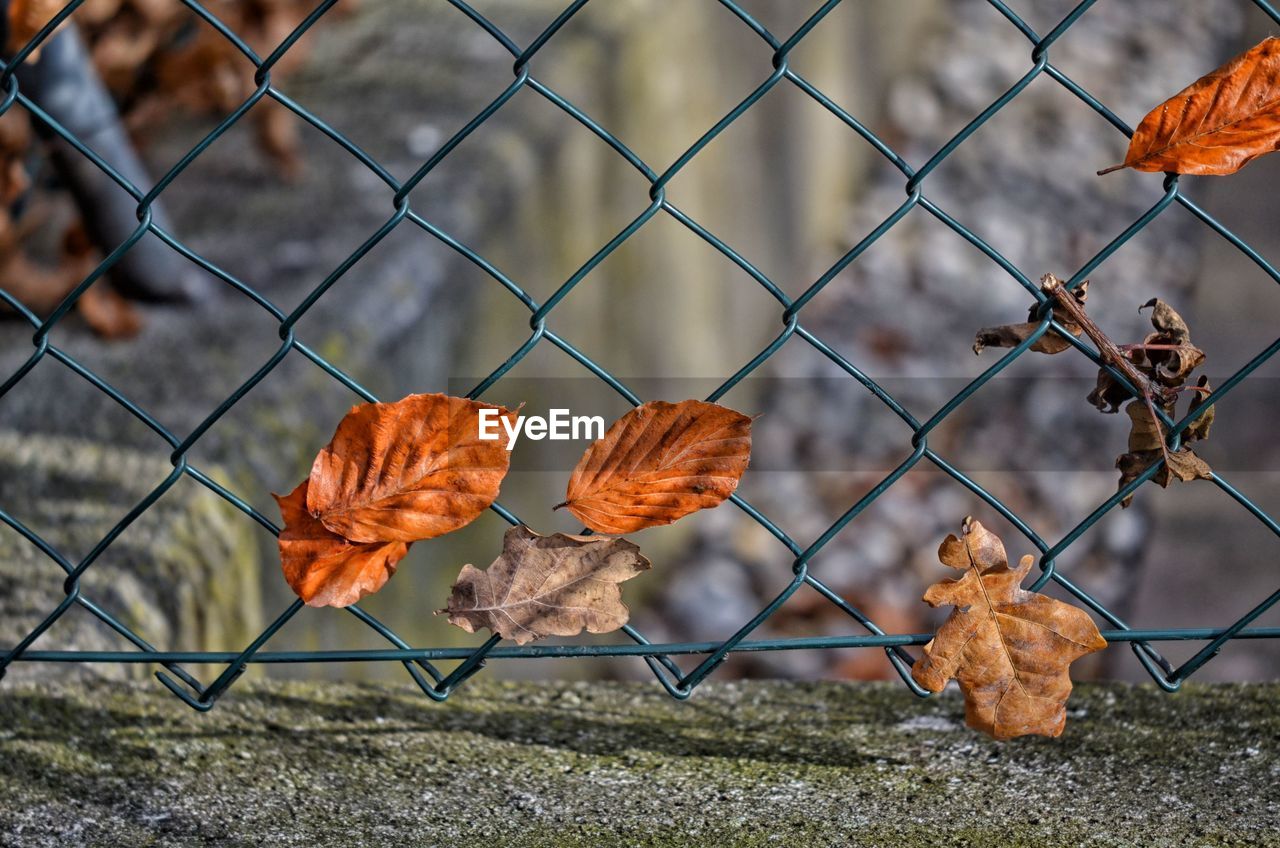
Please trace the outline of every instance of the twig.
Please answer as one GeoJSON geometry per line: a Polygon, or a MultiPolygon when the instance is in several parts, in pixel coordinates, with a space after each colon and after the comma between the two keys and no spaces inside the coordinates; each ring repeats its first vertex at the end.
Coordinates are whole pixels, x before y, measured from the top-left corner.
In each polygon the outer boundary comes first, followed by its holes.
{"type": "Polygon", "coordinates": [[[1097,346],[1101,359],[1118,370],[1137,388],[1153,422],[1166,466],[1171,467],[1165,434],[1156,410],[1155,399],[1159,399],[1161,407],[1166,406],[1176,397],[1176,393],[1154,382],[1139,370],[1128,357],[1126,350],[1145,348],[1156,350],[1156,346],[1117,346],[1086,313],[1083,307],[1054,275],[1046,274],[1041,281],[1041,290],[1067,313],[1089,339],[1097,346]]]}
{"type": "Polygon", "coordinates": [[[1041,290],[1066,312],[1098,349],[1102,361],[1118,370],[1136,387],[1144,398],[1160,400],[1163,407],[1172,399],[1165,387],[1156,384],[1136,367],[1121,347],[1115,344],[1087,314],[1083,307],[1054,275],[1046,274],[1041,281],[1041,290]]]}

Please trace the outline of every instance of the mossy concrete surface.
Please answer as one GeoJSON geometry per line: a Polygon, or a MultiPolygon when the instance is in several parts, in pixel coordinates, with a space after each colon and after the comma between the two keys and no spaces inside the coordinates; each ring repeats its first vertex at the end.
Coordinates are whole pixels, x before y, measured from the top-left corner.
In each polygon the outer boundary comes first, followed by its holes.
{"type": "MultiPolygon", "coordinates": [[[[154,645],[174,650],[237,649],[250,642],[262,627],[256,527],[218,497],[191,479],[181,479],[124,531],[81,577],[82,594],[154,645]]],[[[164,451],[142,451],[57,435],[22,434],[0,429],[0,505],[75,566],[141,501],[174,470],[164,451]]],[[[27,539],[0,524],[0,646],[13,647],[64,600],[66,572],[27,539]]],[[[73,606],[34,643],[33,649],[116,650],[130,648],[129,643],[79,606],[73,606]]],[[[8,668],[9,679],[74,675],[143,676],[145,666],[36,665],[18,662],[8,668]]],[[[218,466],[205,466],[216,479],[224,478],[218,466]]]]}
{"type": "Polygon", "coordinates": [[[273,682],[237,686],[208,714],[193,713],[154,684],[23,683],[0,691],[0,840],[9,845],[718,846],[1241,846],[1280,845],[1279,761],[1280,685],[1189,686],[1177,695],[1126,685],[1082,685],[1072,698],[1069,724],[1062,738],[995,742],[963,727],[961,701],[953,693],[921,702],[895,684],[708,683],[689,702],[672,701],[653,685],[474,682],[440,705],[404,688],[273,682]]]}

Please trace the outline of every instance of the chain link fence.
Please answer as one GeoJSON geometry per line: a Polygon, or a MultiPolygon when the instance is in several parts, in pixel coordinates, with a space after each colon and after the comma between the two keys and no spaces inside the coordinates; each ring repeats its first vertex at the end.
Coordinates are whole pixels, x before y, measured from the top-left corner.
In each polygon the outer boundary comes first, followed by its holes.
{"type": "MultiPolygon", "coordinates": [[[[19,88],[16,71],[85,0],[74,0],[7,62],[0,76],[0,113],[19,108],[70,145],[136,201],[137,227],[44,319],[1,288],[0,298],[34,329],[31,356],[0,385],[2,397],[46,357],[70,369],[153,431],[171,450],[172,472],[137,504],[79,561],[73,561],[0,505],[0,518],[65,573],[64,598],[17,644],[0,648],[0,676],[13,662],[143,663],[163,666],[157,678],[195,710],[209,710],[251,663],[400,662],[428,698],[443,700],[491,658],[582,657],[641,657],[671,696],[685,698],[733,652],[802,649],[873,648],[883,650],[907,686],[924,696],[909,674],[914,658],[908,648],[928,641],[930,634],[891,634],[808,570],[809,561],[903,475],[923,462],[937,467],[1013,524],[1039,552],[1040,573],[1033,590],[1054,582],[1105,621],[1108,642],[1127,642],[1146,671],[1163,689],[1174,691],[1234,638],[1280,638],[1280,629],[1248,626],[1280,600],[1279,590],[1223,629],[1136,630],[1055,567],[1058,557],[1161,468],[1158,462],[1106,500],[1057,542],[1046,540],[1004,503],[931,449],[928,436],[939,424],[1055,327],[1049,303],[1032,278],[928,197],[928,177],[960,146],[1039,77],[1048,77],[1127,136],[1132,128],[1051,62],[1051,48],[1097,1],[1084,0],[1046,34],[1038,32],[1001,0],[987,0],[995,24],[1010,24],[1026,39],[1030,64],[1024,75],[922,164],[911,165],[886,142],[790,66],[789,55],[842,0],[827,0],[795,32],[780,38],[731,0],[719,2],[774,51],[754,90],[664,169],[645,162],[609,130],[534,75],[533,60],[589,1],[572,2],[527,45],[521,45],[465,1],[448,2],[511,55],[513,79],[406,180],[398,180],[370,154],[272,84],[272,70],[289,50],[338,3],[323,1],[267,56],[260,56],[208,8],[192,0],[182,2],[256,66],[254,92],[149,188],[134,184],[19,88]],[[265,651],[270,639],[304,608],[300,599],[287,607],[240,652],[174,652],[157,648],[82,591],[81,578],[126,528],[183,478],[190,478],[220,496],[267,533],[278,534],[280,527],[192,463],[190,452],[211,427],[289,356],[307,359],[365,402],[378,398],[298,337],[298,321],[395,228],[418,228],[471,262],[528,309],[530,334],[468,395],[479,398],[540,344],[556,347],[633,405],[645,401],[554,328],[556,308],[601,262],[651,220],[669,215],[740,269],[776,300],[782,328],[775,338],[706,398],[715,402],[787,345],[809,345],[864,387],[911,428],[911,455],[810,543],[797,539],[738,495],[732,505],[767,530],[794,565],[787,586],[728,638],[717,642],[654,644],[632,626],[622,628],[629,643],[505,646],[496,635],[475,648],[415,648],[359,605],[309,615],[353,615],[379,635],[388,647],[368,650],[265,651]],[[173,181],[260,101],[275,100],[338,145],[387,187],[390,212],[384,223],[315,287],[296,308],[287,313],[256,289],[197,253],[153,213],[153,206],[173,181]],[[850,145],[867,144],[901,173],[905,197],[902,204],[794,299],[742,255],[667,199],[666,187],[703,149],[776,86],[793,86],[848,127],[850,145]],[[543,302],[483,256],[413,208],[411,194],[430,173],[522,89],[531,90],[606,144],[649,182],[647,207],[598,250],[543,302]],[[804,324],[804,310],[817,294],[905,216],[919,208],[967,241],[1039,305],[1039,328],[922,422],[885,389],[804,324]],[[148,233],[264,310],[278,323],[280,342],[273,355],[187,434],[174,433],[80,360],[50,342],[50,333],[87,289],[119,262],[148,233]],[[805,585],[822,595],[862,631],[856,635],[752,640],[752,633],[805,585]],[[74,606],[81,607],[133,646],[121,651],[32,650],[32,644],[74,606]],[[1194,655],[1175,668],[1154,645],[1178,639],[1204,643],[1194,655]],[[183,666],[212,663],[224,667],[213,681],[204,683],[183,666]]],[[[1163,181],[1163,196],[1072,275],[1065,285],[1074,289],[1111,255],[1172,206],[1180,206],[1280,283],[1280,271],[1183,193],[1176,176],[1163,181]]],[[[1218,404],[1280,349],[1278,339],[1218,386],[1207,401],[1218,404]]],[[[1280,524],[1217,473],[1211,481],[1277,536],[1280,524]]],[[[1173,447],[1194,418],[1193,413],[1164,423],[1173,447]]],[[[1090,344],[1063,332],[1079,354],[1104,365],[1090,344]]],[[[1280,14],[1265,0],[1251,1],[1279,25],[1280,14]]],[[[521,521],[514,513],[497,503],[493,510],[512,525],[521,521]]]]}

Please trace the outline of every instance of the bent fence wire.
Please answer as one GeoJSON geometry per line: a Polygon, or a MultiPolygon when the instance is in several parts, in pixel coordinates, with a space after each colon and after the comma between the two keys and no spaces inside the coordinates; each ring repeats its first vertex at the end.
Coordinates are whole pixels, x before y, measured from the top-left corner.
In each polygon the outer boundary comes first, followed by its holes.
{"type": "MultiPolygon", "coordinates": [[[[17,644],[0,648],[0,676],[14,661],[159,664],[158,679],[195,710],[208,710],[251,663],[400,662],[427,696],[441,701],[492,658],[641,656],[669,694],[683,699],[733,652],[862,647],[883,649],[905,683],[918,695],[927,695],[909,676],[913,657],[906,647],[926,643],[929,634],[889,634],[809,571],[808,563],[828,542],[910,469],[927,460],[995,509],[1021,531],[1040,553],[1036,590],[1053,581],[1106,621],[1109,642],[1128,642],[1143,667],[1162,688],[1173,692],[1233,638],[1280,638],[1280,628],[1245,628],[1280,600],[1279,590],[1224,629],[1135,630],[1055,567],[1056,559],[1119,502],[1158,472],[1159,462],[1105,501],[1065,536],[1051,544],[998,499],[930,449],[928,436],[938,424],[1054,327],[1049,303],[1032,279],[927,197],[928,176],[955,150],[1038,77],[1049,76],[1126,136],[1132,130],[1097,99],[1050,62],[1050,49],[1097,1],[1082,1],[1047,34],[1039,34],[1000,0],[988,0],[994,16],[1001,16],[1027,39],[1030,66],[1025,74],[922,165],[911,166],[894,149],[789,66],[788,55],[841,0],[824,2],[793,34],[781,39],[730,0],[721,3],[774,50],[759,86],[664,170],[654,169],[585,112],[534,76],[531,61],[589,0],[574,0],[530,44],[522,46],[462,0],[448,2],[513,56],[513,81],[402,183],[357,145],[273,86],[270,71],[287,51],[338,2],[324,1],[281,43],[263,58],[196,0],[181,0],[256,65],[256,90],[148,190],[132,184],[18,89],[15,70],[84,0],[74,0],[5,65],[0,76],[0,113],[20,106],[95,164],[137,201],[137,228],[44,320],[3,290],[0,297],[34,328],[31,357],[0,386],[1,397],[46,356],[66,366],[123,407],[171,445],[173,471],[76,563],[0,506],[0,518],[65,572],[65,598],[17,644]],[[530,311],[530,334],[502,364],[469,393],[478,398],[539,344],[557,347],[634,405],[643,400],[552,328],[555,308],[601,261],[660,213],[672,216],[744,271],[778,301],[782,328],[778,336],[707,398],[717,400],[787,344],[809,344],[865,387],[912,428],[912,454],[811,543],[799,542],[736,494],[732,504],[766,529],[793,560],[793,576],[783,590],[731,636],[720,642],[654,644],[629,625],[622,629],[630,644],[504,646],[496,635],[475,648],[414,648],[358,605],[346,609],[389,643],[383,650],[263,651],[273,636],[304,608],[295,600],[240,652],[179,652],[159,650],[83,593],[80,578],[124,530],[182,477],[191,477],[275,535],[279,527],[192,464],[188,453],[206,431],[288,356],[303,356],[368,402],[377,398],[296,337],[297,321],[391,231],[406,224],[420,228],[483,270],[530,311]],[[183,170],[263,98],[273,98],[331,139],[389,187],[392,210],[387,220],[293,309],[287,314],[254,288],[196,253],[152,218],[151,205],[183,170]],[[665,187],[702,149],[776,86],[795,86],[839,119],[850,130],[850,144],[868,143],[902,173],[905,197],[901,205],[795,299],[666,198],[665,187]],[[917,206],[932,215],[987,256],[1041,305],[1039,330],[981,374],[924,422],[913,417],[888,392],[802,323],[804,308],[832,279],[917,206]],[[595,134],[648,180],[650,204],[542,303],[463,242],[414,210],[409,198],[415,187],[465,139],[526,87],[595,134]],[[50,342],[50,332],[88,288],[148,232],[258,305],[279,321],[280,345],[272,356],[186,436],[171,432],[82,362],[50,342]],[[803,585],[817,591],[849,616],[864,633],[834,637],[751,640],[751,634],[803,585]],[[31,651],[31,644],[76,604],[131,643],[132,651],[31,651]],[[1187,662],[1175,668],[1152,644],[1175,639],[1205,643],[1187,662]],[[224,665],[217,678],[205,684],[182,666],[193,662],[224,665]],[[675,662],[678,655],[701,658],[688,672],[675,662]],[[461,660],[448,674],[436,663],[461,660]]],[[[1176,203],[1280,282],[1280,271],[1181,192],[1177,177],[1167,176],[1162,198],[1070,277],[1067,287],[1076,287],[1122,245],[1176,203]]],[[[1280,338],[1216,388],[1208,400],[1222,403],[1239,383],[1280,350],[1280,338]]],[[[1278,536],[1280,524],[1216,473],[1213,482],[1278,536]]],[[[1164,420],[1173,448],[1194,416],[1164,420]]],[[[1080,353],[1102,366],[1098,353],[1087,342],[1063,333],[1080,353]]],[[[1252,1],[1279,25],[1280,15],[1266,0],[1252,1]]],[[[498,503],[491,508],[513,525],[521,519],[498,503]]],[[[337,610],[317,610],[308,614],[337,615],[337,610]]]]}

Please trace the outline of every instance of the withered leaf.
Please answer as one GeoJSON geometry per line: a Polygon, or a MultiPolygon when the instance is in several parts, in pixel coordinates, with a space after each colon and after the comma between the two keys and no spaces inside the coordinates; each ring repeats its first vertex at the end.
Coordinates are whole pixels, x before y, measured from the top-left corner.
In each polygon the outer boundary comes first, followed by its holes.
{"type": "MultiPolygon", "coordinates": [[[[1041,325],[1035,318],[1040,307],[1037,303],[1029,309],[1028,322],[982,328],[977,333],[973,347],[974,353],[979,355],[985,347],[1013,348],[1027,340],[1041,325]]],[[[1039,353],[1056,354],[1071,348],[1071,344],[1053,328],[1039,338],[1029,349],[1039,353]]],[[[1074,336],[1080,336],[1082,329],[1060,305],[1054,304],[1053,315],[1055,320],[1074,336]]],[[[1085,280],[1070,293],[1082,307],[1086,301],[1089,281],[1085,280]]]]}
{"type": "Polygon", "coordinates": [[[103,281],[99,280],[82,293],[75,303],[81,316],[95,334],[102,338],[111,340],[130,338],[137,335],[142,327],[142,316],[130,302],[103,281]]]}
{"type": "MultiPolygon", "coordinates": [[[[1196,479],[1210,479],[1212,472],[1211,467],[1185,443],[1176,451],[1162,451],[1163,433],[1143,401],[1134,401],[1125,408],[1132,422],[1129,440],[1129,451],[1118,458],[1116,464],[1121,473],[1119,488],[1123,488],[1162,458],[1166,460],[1165,464],[1151,479],[1165,489],[1175,479],[1186,482],[1196,479]]],[[[1121,501],[1122,507],[1128,507],[1132,503],[1133,492],[1121,501]]],[[[1172,407],[1163,410],[1171,414],[1172,407]]]]}
{"type": "Polygon", "coordinates": [[[354,543],[333,533],[311,515],[305,507],[309,482],[305,480],[287,496],[273,495],[278,503],[285,525],[278,541],[283,571],[287,583],[306,604],[317,607],[329,606],[344,607],[356,602],[363,596],[378,591],[394,573],[398,563],[407,553],[409,545],[403,542],[354,543]]]}
{"type": "MultiPolygon", "coordinates": [[[[68,4],[65,0],[10,0],[8,8],[8,51],[16,51],[23,47],[68,4]]],[[[32,55],[32,59],[38,59],[40,50],[38,48],[32,55]]]]}
{"type": "MultiPolygon", "coordinates": [[[[1128,451],[1133,452],[1145,452],[1150,451],[1159,452],[1164,441],[1162,428],[1152,416],[1144,401],[1136,400],[1127,405],[1125,409],[1131,421],[1131,428],[1128,443],[1128,451]]],[[[1161,410],[1168,414],[1172,414],[1172,408],[1161,410]]]]}
{"type": "Polygon", "coordinates": [[[1033,564],[1032,556],[1024,556],[1016,569],[1010,569],[1001,540],[978,522],[966,518],[961,539],[950,534],[938,550],[942,564],[965,572],[961,579],[938,582],[925,591],[924,600],[932,606],[951,605],[953,610],[912,668],[912,676],[922,687],[937,693],[954,677],[964,694],[967,724],[1002,740],[1030,734],[1056,737],[1063,731],[1066,718],[1065,705],[1071,691],[1070,662],[1107,646],[1091,618],[1082,610],[1043,595],[1023,590],[1020,585],[1033,564]]]}
{"type": "Polygon", "coordinates": [[[1141,171],[1209,175],[1232,174],[1254,158],[1280,148],[1280,40],[1270,37],[1198,80],[1150,112],[1140,123],[1131,140],[1123,163],[1098,173],[1131,167],[1141,171]]]}
{"type": "MultiPolygon", "coordinates": [[[[1215,406],[1211,405],[1187,426],[1184,432],[1186,441],[1194,441],[1207,439],[1215,416],[1215,406]]],[[[1195,412],[1204,404],[1204,400],[1211,391],[1207,375],[1201,375],[1197,382],[1197,388],[1202,391],[1193,393],[1193,397],[1190,403],[1189,412],[1195,412]]]]}
{"type": "Polygon", "coordinates": [[[1163,301],[1154,298],[1142,308],[1153,308],[1151,321],[1156,332],[1147,336],[1141,345],[1134,350],[1131,359],[1141,368],[1145,366],[1145,370],[1155,379],[1167,386],[1181,386],[1193,370],[1203,363],[1206,357],[1203,351],[1191,343],[1189,329],[1179,314],[1163,301]]]}
{"type": "Polygon", "coordinates": [[[318,454],[310,474],[306,509],[328,529],[354,542],[416,541],[435,537],[467,525],[494,502],[511,458],[502,440],[482,440],[479,436],[479,410],[496,409],[503,418],[515,415],[504,408],[442,394],[417,394],[394,403],[372,403],[355,406],[340,423],[329,445],[318,454]]]}
{"type": "Polygon", "coordinates": [[[1087,400],[1102,412],[1110,414],[1118,412],[1124,402],[1132,397],[1129,391],[1105,368],[1099,368],[1095,387],[1087,397],[1087,400]]]}
{"type": "Polygon", "coordinates": [[[1184,482],[1188,482],[1195,479],[1212,479],[1212,468],[1189,447],[1185,447],[1170,454],[1166,466],[1172,476],[1184,482]]]}
{"type": "MultiPolygon", "coordinates": [[[[1206,360],[1206,354],[1191,342],[1189,328],[1180,315],[1165,302],[1154,298],[1141,308],[1152,308],[1151,321],[1155,332],[1148,334],[1140,344],[1126,346],[1128,359],[1147,378],[1163,386],[1174,388],[1183,385],[1190,374],[1206,360]]],[[[1115,413],[1133,395],[1105,368],[1100,368],[1095,387],[1088,396],[1088,401],[1102,412],[1115,413]]]]}
{"type": "Polygon", "coordinates": [[[516,526],[505,533],[502,553],[484,572],[469,564],[461,570],[446,608],[438,612],[449,614],[449,622],[471,633],[484,627],[521,645],[546,636],[573,636],[582,632],[605,633],[621,628],[628,620],[628,609],[622,602],[619,584],[650,568],[650,563],[633,543],[626,540],[555,534],[543,537],[524,526],[516,526]]]}
{"type": "MultiPolygon", "coordinates": [[[[1124,453],[1118,458],[1116,464],[1121,473],[1118,489],[1122,489],[1143,473],[1153,464],[1163,459],[1167,459],[1164,465],[1153,477],[1151,481],[1165,489],[1174,478],[1186,483],[1196,479],[1211,479],[1212,468],[1188,446],[1184,445],[1176,451],[1169,451],[1167,458],[1159,450],[1124,453]]],[[[1122,508],[1127,508],[1132,502],[1135,493],[1131,493],[1121,501],[1122,508]]]]}
{"type": "Polygon", "coordinates": [[[670,523],[694,511],[717,506],[733,493],[749,462],[751,418],[726,407],[688,399],[676,404],[656,400],[631,410],[612,425],[603,437],[586,450],[569,480],[564,506],[588,527],[597,532],[616,535],[670,523]]]}

